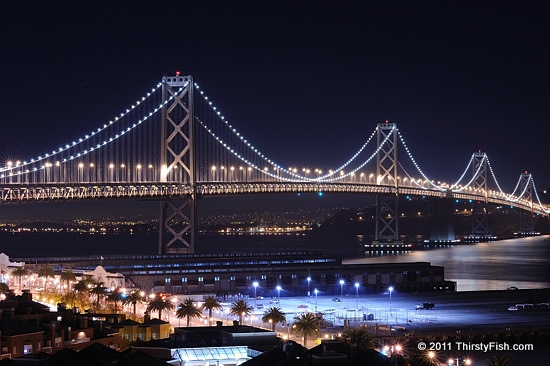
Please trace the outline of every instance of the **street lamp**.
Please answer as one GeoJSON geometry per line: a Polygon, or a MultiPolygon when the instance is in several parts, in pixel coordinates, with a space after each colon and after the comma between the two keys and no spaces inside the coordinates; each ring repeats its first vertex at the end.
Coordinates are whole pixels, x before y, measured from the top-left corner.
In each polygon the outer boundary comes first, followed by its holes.
{"type": "Polygon", "coordinates": [[[356,302],[357,300],[356,308],[358,311],[358,295],[359,283],[356,282],[355,284],[356,292],[356,302]]]}
{"type": "Polygon", "coordinates": [[[316,302],[315,303],[315,311],[317,314],[317,300],[318,290],[316,287],[314,290],[316,302]]]}
{"type": "Polygon", "coordinates": [[[280,292],[282,288],[280,288],[282,287],[278,285],[276,288],[278,292],[278,304],[280,304],[280,292]]]}
{"type": "Polygon", "coordinates": [[[390,286],[388,290],[389,290],[390,298],[390,315],[392,311],[391,295],[392,295],[393,288],[394,290],[393,286],[390,286]]]}
{"type": "Polygon", "coordinates": [[[311,277],[309,276],[307,277],[308,287],[308,297],[310,297],[310,287],[311,277]]]}
{"type": "Polygon", "coordinates": [[[254,305],[256,309],[256,302],[257,298],[256,293],[257,288],[259,285],[260,284],[256,281],[253,282],[254,290],[254,305]]]}
{"type": "Polygon", "coordinates": [[[339,282],[341,287],[341,297],[343,297],[343,286],[345,282],[342,278],[339,282]]]}

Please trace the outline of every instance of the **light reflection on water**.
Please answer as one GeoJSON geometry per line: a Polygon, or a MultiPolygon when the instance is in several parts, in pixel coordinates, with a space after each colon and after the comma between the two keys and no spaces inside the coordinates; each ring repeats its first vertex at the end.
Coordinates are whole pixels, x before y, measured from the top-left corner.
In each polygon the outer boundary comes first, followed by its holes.
{"type": "Polygon", "coordinates": [[[409,262],[430,262],[434,265],[445,266],[445,279],[457,281],[458,291],[465,291],[505,289],[512,286],[520,288],[550,288],[550,235],[541,237],[523,238],[505,240],[487,243],[472,244],[426,250],[419,250],[408,253],[360,258],[346,261],[346,263],[386,263],[409,262]]]}

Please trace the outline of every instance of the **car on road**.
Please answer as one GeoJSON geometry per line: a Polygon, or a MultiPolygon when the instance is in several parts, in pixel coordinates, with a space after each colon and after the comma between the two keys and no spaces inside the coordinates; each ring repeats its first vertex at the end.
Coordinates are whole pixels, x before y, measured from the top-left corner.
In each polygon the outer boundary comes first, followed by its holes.
{"type": "Polygon", "coordinates": [[[278,299],[273,299],[268,302],[271,304],[277,304],[279,303],[278,299]]]}
{"type": "Polygon", "coordinates": [[[332,301],[337,302],[341,302],[341,300],[340,299],[335,297],[336,298],[332,298],[332,301]]]}
{"type": "Polygon", "coordinates": [[[422,304],[416,305],[415,310],[419,310],[423,309],[430,310],[434,308],[435,304],[433,303],[424,303],[422,304]]]}
{"type": "Polygon", "coordinates": [[[257,304],[256,307],[256,309],[263,309],[263,304],[257,304]]]}
{"type": "Polygon", "coordinates": [[[325,311],[324,309],[324,314],[334,314],[336,311],[336,309],[326,309],[325,311]]]}

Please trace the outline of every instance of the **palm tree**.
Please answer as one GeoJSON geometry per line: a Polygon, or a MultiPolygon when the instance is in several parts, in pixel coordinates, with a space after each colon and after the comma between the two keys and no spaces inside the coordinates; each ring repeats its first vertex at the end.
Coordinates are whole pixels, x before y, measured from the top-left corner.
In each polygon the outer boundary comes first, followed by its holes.
{"type": "Polygon", "coordinates": [[[201,314],[202,314],[200,310],[196,305],[195,301],[190,298],[186,298],[183,302],[179,304],[176,313],[176,317],[179,319],[187,317],[187,327],[189,327],[191,318],[200,318],[201,314]]]}
{"type": "Polygon", "coordinates": [[[230,310],[230,314],[239,316],[239,324],[242,325],[242,321],[243,315],[248,315],[252,313],[253,307],[249,306],[247,302],[244,300],[237,300],[231,305],[230,310]]]}
{"type": "Polygon", "coordinates": [[[123,300],[122,292],[121,292],[120,288],[117,287],[107,295],[107,299],[108,301],[113,303],[114,307],[114,313],[116,313],[118,309],[118,302],[122,302],[123,300]]]}
{"type": "Polygon", "coordinates": [[[0,283],[0,294],[4,294],[8,292],[9,291],[9,287],[8,285],[4,283],[0,283]]]}
{"type": "Polygon", "coordinates": [[[214,309],[219,310],[221,307],[221,305],[217,298],[211,295],[209,295],[204,299],[203,308],[208,310],[209,314],[208,321],[210,327],[212,324],[212,313],[214,309]]]}
{"type": "Polygon", "coordinates": [[[514,359],[512,355],[510,354],[501,354],[497,356],[493,355],[485,360],[487,364],[487,365],[494,366],[511,366],[514,359]]]}
{"type": "MultiPolygon", "coordinates": [[[[67,289],[67,290],[62,296],[62,301],[60,302],[63,302],[67,304],[72,308],[76,307],[77,302],[82,298],[75,290],[67,289]]],[[[80,303],[82,304],[82,300],[80,303]]]]}
{"type": "Polygon", "coordinates": [[[88,293],[89,291],[89,289],[88,284],[83,281],[77,281],[72,287],[75,292],[80,293],[88,293]]]}
{"type": "Polygon", "coordinates": [[[86,276],[72,286],[74,290],[80,293],[89,293],[89,292],[91,288],[94,284],[94,282],[93,278],[89,276],[86,276]]]}
{"type": "MultiPolygon", "coordinates": [[[[46,284],[47,284],[47,282],[48,278],[52,278],[56,275],[55,274],[51,266],[47,263],[47,264],[40,268],[38,272],[38,277],[43,278],[46,284]]],[[[47,285],[44,286],[47,288],[47,285]]]]}
{"type": "Polygon", "coordinates": [[[60,275],[60,280],[62,284],[63,282],[67,283],[67,289],[63,292],[67,292],[70,288],[70,282],[74,282],[76,279],[76,277],[73,271],[71,270],[63,270],[60,275]]]}
{"type": "Polygon", "coordinates": [[[135,289],[129,292],[122,300],[123,304],[132,304],[133,308],[133,312],[134,318],[136,315],[136,308],[137,302],[141,300],[142,298],[141,293],[140,295],[141,290],[135,289]]]}
{"type": "Polygon", "coordinates": [[[23,267],[19,267],[15,269],[14,269],[11,274],[19,278],[19,285],[21,288],[21,281],[22,277],[28,275],[28,271],[23,267]]]}
{"type": "Polygon", "coordinates": [[[353,329],[349,329],[344,332],[343,338],[351,338],[351,344],[355,344],[359,348],[365,350],[374,349],[374,342],[367,332],[362,328],[357,328],[353,329]]]}
{"type": "Polygon", "coordinates": [[[147,311],[158,311],[159,315],[158,319],[161,319],[161,315],[162,311],[166,310],[170,310],[174,308],[174,304],[168,299],[164,297],[157,296],[150,300],[147,307],[147,311]]]}
{"type": "Polygon", "coordinates": [[[90,291],[93,285],[90,278],[86,278],[73,284],[72,288],[74,295],[75,300],[74,301],[74,305],[80,307],[84,309],[90,307],[90,301],[89,294],[90,296],[90,291]]]}
{"type": "Polygon", "coordinates": [[[270,307],[264,312],[264,316],[262,318],[262,322],[265,323],[271,323],[271,330],[274,331],[275,327],[276,324],[281,323],[285,323],[286,321],[286,317],[285,313],[281,311],[281,308],[277,307],[270,307]]]}
{"type": "Polygon", "coordinates": [[[320,335],[320,329],[318,320],[314,314],[309,312],[302,315],[295,317],[295,321],[293,325],[294,332],[301,332],[304,338],[304,346],[307,347],[307,337],[311,335],[320,335]]]}
{"type": "Polygon", "coordinates": [[[101,298],[107,295],[107,288],[105,287],[103,282],[98,281],[94,281],[88,288],[90,288],[89,292],[96,297],[96,306],[98,310],[100,301],[101,298]]]}

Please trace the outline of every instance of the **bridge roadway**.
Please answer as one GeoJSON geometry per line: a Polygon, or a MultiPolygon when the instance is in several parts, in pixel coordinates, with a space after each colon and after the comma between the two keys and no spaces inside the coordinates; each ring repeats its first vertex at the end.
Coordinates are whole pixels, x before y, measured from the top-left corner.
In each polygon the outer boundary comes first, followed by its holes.
{"type": "MultiPolygon", "coordinates": [[[[5,183],[0,186],[0,203],[15,203],[47,201],[94,199],[134,199],[145,198],[162,199],[182,197],[188,197],[192,192],[190,183],[158,182],[116,182],[108,183],[88,182],[86,183],[45,183],[41,184],[5,183]]],[[[471,192],[452,192],[426,188],[403,186],[380,185],[364,183],[337,183],[256,181],[254,182],[197,182],[197,189],[198,195],[203,196],[280,193],[310,193],[325,192],[355,194],[394,194],[415,196],[444,197],[465,200],[485,201],[485,194],[479,191],[471,192]]],[[[520,198],[517,202],[507,200],[501,192],[490,191],[486,201],[500,205],[511,205],[531,212],[531,205],[534,213],[545,214],[543,207],[520,198]]]]}

